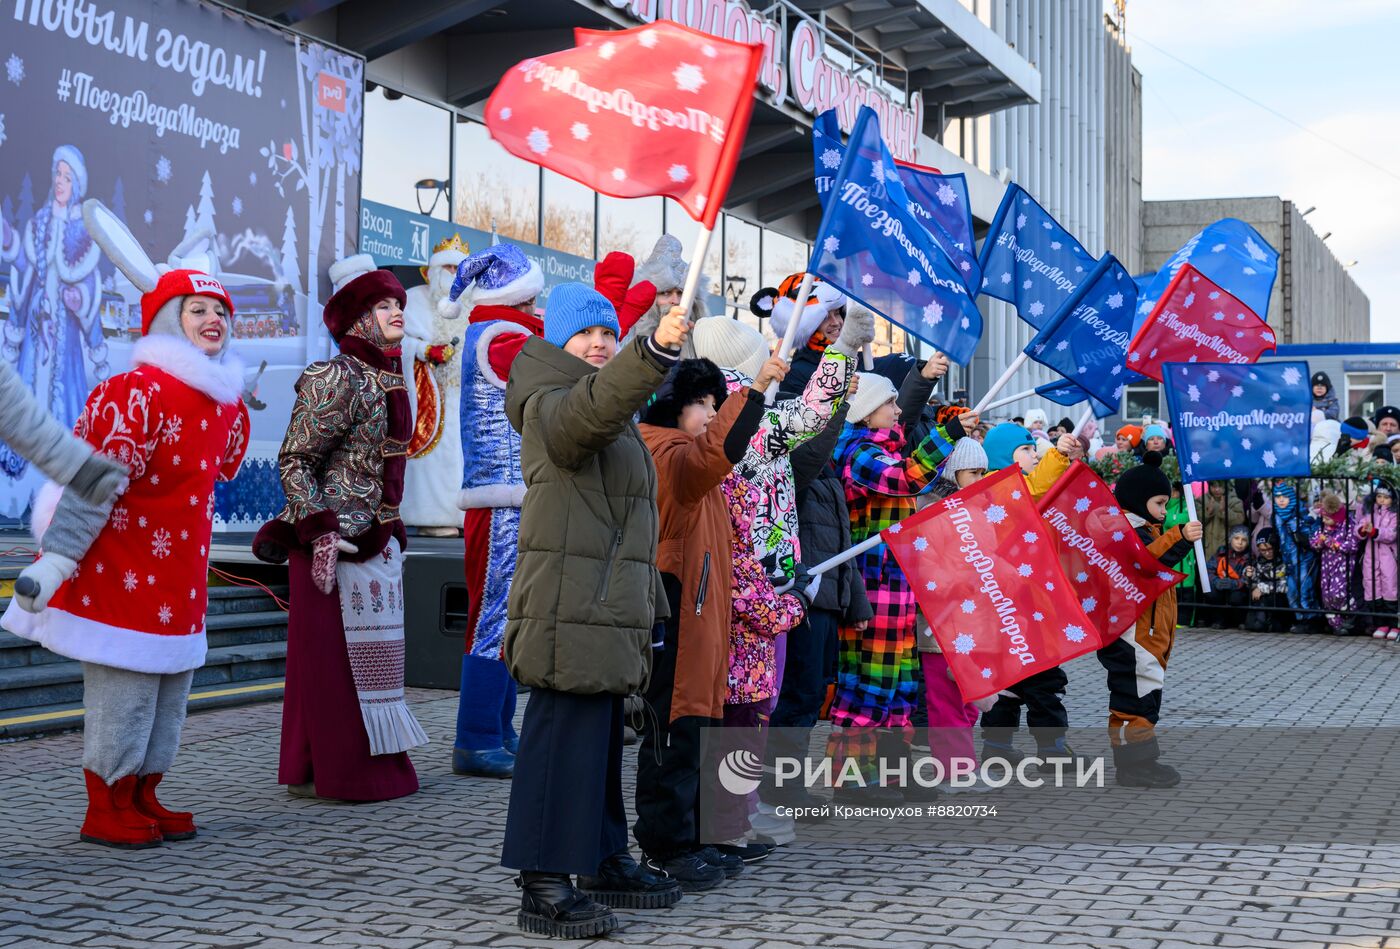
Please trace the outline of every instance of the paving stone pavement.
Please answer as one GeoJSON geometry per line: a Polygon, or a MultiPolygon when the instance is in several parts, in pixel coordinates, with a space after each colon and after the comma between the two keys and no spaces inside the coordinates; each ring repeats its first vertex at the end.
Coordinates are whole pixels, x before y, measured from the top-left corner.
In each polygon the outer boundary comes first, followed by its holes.
{"type": "MultiPolygon", "coordinates": [[[[452,776],[449,763],[456,694],[415,690],[409,698],[434,743],[414,756],[424,786],[419,795],[383,804],[340,806],[289,798],[274,782],[281,707],[274,703],[192,715],[177,766],[161,787],[170,804],[195,808],[202,828],[198,839],[149,851],[119,852],[80,843],[75,832],[85,807],[79,764],[82,735],[71,733],[0,746],[0,778],[6,819],[0,827],[0,946],[205,947],[357,946],[414,949],[459,946],[544,946],[515,930],[516,891],[497,862],[509,784],[452,776]]],[[[1242,846],[1234,843],[921,846],[916,840],[859,843],[828,834],[802,838],[715,892],[688,897],[670,911],[621,912],[615,944],[698,947],[1020,947],[1400,947],[1400,845],[1242,846]]],[[[1400,649],[1363,639],[1186,631],[1173,654],[1163,719],[1194,725],[1400,725],[1400,649]]],[[[1089,656],[1070,665],[1069,705],[1075,726],[1097,726],[1102,717],[1103,676],[1089,656]]],[[[1152,793],[1114,789],[1116,806],[1152,811],[1152,793]]],[[[633,755],[627,752],[629,806],[633,755]]],[[[1189,782],[1192,762],[1178,761],[1189,782]]],[[[1396,786],[1374,789],[1394,799],[1396,786]]]]}

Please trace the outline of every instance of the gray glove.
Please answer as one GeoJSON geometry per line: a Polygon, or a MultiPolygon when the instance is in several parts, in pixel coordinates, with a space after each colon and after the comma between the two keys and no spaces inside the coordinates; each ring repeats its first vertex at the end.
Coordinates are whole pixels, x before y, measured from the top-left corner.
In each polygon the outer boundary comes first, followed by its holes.
{"type": "Polygon", "coordinates": [[[21,608],[30,613],[38,613],[45,609],[52,596],[62,584],[76,572],[78,566],[76,562],[59,554],[49,552],[42,555],[39,560],[24,569],[16,580],[13,598],[21,608]]]}
{"type": "Polygon", "coordinates": [[[847,305],[847,314],[837,341],[833,344],[833,348],[850,358],[855,358],[860,355],[865,346],[875,339],[875,316],[873,312],[851,299],[847,305]]]}
{"type": "Polygon", "coordinates": [[[92,454],[81,466],[68,485],[83,499],[97,506],[105,505],[124,492],[129,485],[129,469],[103,454],[92,454]]]}

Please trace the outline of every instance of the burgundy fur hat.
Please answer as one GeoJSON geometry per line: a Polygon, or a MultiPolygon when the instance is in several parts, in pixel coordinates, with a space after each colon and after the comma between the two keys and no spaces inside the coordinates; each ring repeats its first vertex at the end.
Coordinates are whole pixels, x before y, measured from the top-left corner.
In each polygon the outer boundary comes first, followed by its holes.
{"type": "MultiPolygon", "coordinates": [[[[333,295],[324,305],[323,320],[334,339],[338,342],[370,308],[375,303],[383,299],[392,297],[398,301],[401,307],[406,306],[406,293],[399,280],[389,271],[381,269],[367,269],[340,285],[333,295]]],[[[330,274],[334,283],[340,284],[335,266],[330,274]]]]}

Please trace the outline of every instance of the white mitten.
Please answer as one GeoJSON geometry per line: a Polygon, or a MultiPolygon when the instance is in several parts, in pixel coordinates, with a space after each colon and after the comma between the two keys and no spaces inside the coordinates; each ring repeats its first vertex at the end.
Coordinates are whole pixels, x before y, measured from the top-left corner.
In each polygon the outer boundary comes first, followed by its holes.
{"type": "Polygon", "coordinates": [[[22,571],[15,584],[14,599],[22,609],[37,614],[43,610],[59,587],[77,571],[77,562],[58,554],[49,552],[43,554],[40,559],[22,571]]]}
{"type": "Polygon", "coordinates": [[[850,358],[855,358],[861,353],[865,346],[875,339],[875,314],[852,299],[847,304],[847,314],[834,348],[850,358]]]}

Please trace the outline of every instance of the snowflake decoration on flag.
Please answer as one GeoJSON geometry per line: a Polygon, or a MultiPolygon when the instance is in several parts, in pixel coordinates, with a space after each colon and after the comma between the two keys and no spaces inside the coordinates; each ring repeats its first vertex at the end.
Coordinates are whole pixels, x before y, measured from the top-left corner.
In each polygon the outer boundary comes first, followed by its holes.
{"type": "Polygon", "coordinates": [[[1210,370],[1207,375],[1207,380],[1210,382],[1215,382],[1219,380],[1219,372],[1215,370],[1210,370]]]}
{"type": "Polygon", "coordinates": [[[1135,363],[1139,362],[1141,359],[1141,354],[1135,351],[1130,353],[1128,358],[1130,362],[1135,363]]]}
{"type": "Polygon", "coordinates": [[[1064,636],[1070,641],[1075,643],[1082,642],[1086,636],[1086,632],[1081,626],[1070,624],[1064,628],[1064,636]]]}
{"type": "Polygon", "coordinates": [[[988,667],[984,667],[981,671],[980,676],[985,679],[989,679],[992,677],[993,673],[992,669],[988,667]]]}
{"type": "Polygon", "coordinates": [[[240,197],[236,196],[231,200],[231,209],[234,216],[241,216],[243,209],[243,203],[240,197]]]}
{"type": "Polygon", "coordinates": [[[142,218],[148,226],[153,222],[154,216],[152,209],[148,209],[143,212],[142,218]]]}
{"type": "Polygon", "coordinates": [[[1081,570],[1077,573],[1075,578],[1076,582],[1082,583],[1087,581],[1088,577],[1087,572],[1081,570]]]}
{"type": "Polygon", "coordinates": [[[1256,261],[1264,261],[1268,259],[1267,254],[1253,241],[1252,237],[1246,236],[1244,245],[1246,250],[1252,259],[1256,261]]]}
{"type": "Polygon", "coordinates": [[[657,38],[655,32],[643,32],[638,37],[638,42],[645,48],[649,49],[654,48],[657,42],[657,38]]]}
{"type": "Polygon", "coordinates": [[[969,329],[970,325],[970,317],[965,316],[960,320],[960,325],[963,330],[969,329]]]}
{"type": "Polygon", "coordinates": [[[1226,244],[1222,243],[1218,243],[1213,245],[1211,249],[1211,253],[1220,253],[1226,248],[1226,244]]]}
{"type": "Polygon", "coordinates": [[[1042,315],[1045,309],[1044,304],[1040,301],[1033,301],[1028,308],[1030,315],[1038,317],[1042,315]]]}
{"type": "Polygon", "coordinates": [[[862,285],[867,287],[873,285],[873,275],[869,273],[864,273],[861,277],[861,281],[862,285]]]}
{"type": "Polygon", "coordinates": [[[956,192],[948,183],[942,182],[935,193],[939,202],[945,206],[950,206],[956,202],[957,198],[956,192]]]}
{"type": "Polygon", "coordinates": [[[872,162],[870,170],[871,177],[877,180],[883,179],[885,172],[884,164],[882,159],[878,159],[872,162]]]}
{"type": "Polygon", "coordinates": [[[606,41],[598,47],[598,52],[600,57],[605,60],[610,60],[615,55],[617,48],[615,43],[611,41],[606,41]]]}
{"type": "Polygon", "coordinates": [[[1172,573],[1168,571],[1158,571],[1158,578],[1165,582],[1170,582],[1175,579],[1172,573]]]}
{"type": "Polygon", "coordinates": [[[1195,298],[1194,292],[1188,292],[1183,301],[1183,307],[1189,308],[1194,304],[1195,298]]]}
{"type": "Polygon", "coordinates": [[[16,85],[19,85],[25,77],[25,72],[23,60],[16,54],[12,53],[6,62],[7,80],[16,85]]]}
{"type": "Polygon", "coordinates": [[[1013,500],[1020,500],[1022,496],[1021,490],[1014,490],[1010,493],[1013,500]]]}
{"type": "Polygon", "coordinates": [[[1097,599],[1093,596],[1084,598],[1081,602],[1081,608],[1087,613],[1093,611],[1097,606],[1097,599]]]}
{"type": "Polygon", "coordinates": [[[1040,611],[1035,611],[1032,615],[1033,621],[1040,622],[1044,620],[1044,616],[1040,611]]]}
{"type": "Polygon", "coordinates": [[[1123,367],[1120,365],[1116,364],[1111,367],[1110,374],[1115,376],[1120,374],[1123,367]]]}
{"type": "Polygon", "coordinates": [[[1282,373],[1282,377],[1287,385],[1293,386],[1297,385],[1301,379],[1301,375],[1296,367],[1290,366],[1284,369],[1282,373]]]}
{"type": "Polygon", "coordinates": [[[989,505],[985,513],[986,520],[992,524],[999,524],[1005,519],[1006,515],[1005,509],[999,505],[989,505]]]}
{"type": "Polygon", "coordinates": [[[1281,397],[1280,393],[1275,392],[1271,394],[1271,400],[1276,402],[1280,401],[1281,397]]]}
{"type": "Polygon", "coordinates": [[[835,149],[828,148],[823,151],[821,158],[821,163],[825,168],[834,170],[839,167],[841,160],[839,152],[835,149]]]}
{"type": "Polygon", "coordinates": [[[1015,226],[1017,230],[1023,229],[1026,224],[1027,220],[1025,213],[1022,213],[1017,215],[1015,226]]]}
{"type": "Polygon", "coordinates": [[[894,535],[901,533],[903,528],[901,522],[896,522],[886,529],[887,533],[894,535]]]}
{"type": "Polygon", "coordinates": [[[953,642],[954,649],[959,654],[966,654],[971,652],[975,645],[975,640],[971,635],[964,633],[958,635],[953,642]]]}
{"type": "Polygon", "coordinates": [[[1124,537],[1124,533],[1120,530],[1121,531],[1115,531],[1112,535],[1113,541],[1118,542],[1122,541],[1124,537]]]}
{"type": "Polygon", "coordinates": [[[1252,447],[1252,440],[1246,437],[1241,440],[1241,446],[1246,450],[1250,450],[1252,447]]]}
{"type": "Polygon", "coordinates": [[[1038,542],[1038,534],[1033,531],[1026,531],[1022,536],[1023,541],[1028,544],[1034,544],[1038,542]]]}
{"type": "Polygon", "coordinates": [[[1248,266],[1242,267],[1242,273],[1249,275],[1254,275],[1258,272],[1253,268],[1248,266]]]}
{"type": "Polygon", "coordinates": [[[1074,510],[1079,513],[1082,513],[1088,510],[1090,506],[1090,500],[1086,497],[1081,497],[1075,501],[1074,510]]]}
{"type": "Polygon", "coordinates": [[[249,182],[250,186],[256,186],[258,178],[256,171],[250,171],[249,176],[249,182]]]}
{"type": "Polygon", "coordinates": [[[499,119],[503,121],[508,121],[513,114],[513,110],[507,106],[501,108],[498,112],[499,119]]]}
{"type": "Polygon", "coordinates": [[[1034,282],[1028,278],[1022,282],[1022,289],[1028,290],[1032,288],[1034,282]]]}
{"type": "Polygon", "coordinates": [[[668,170],[668,175],[671,181],[678,183],[686,181],[691,176],[687,165],[677,163],[672,165],[668,170]]]}
{"type": "Polygon", "coordinates": [[[580,121],[572,124],[571,129],[571,134],[573,138],[579,141],[587,141],[591,135],[591,129],[588,124],[580,121]]]}
{"type": "Polygon", "coordinates": [[[711,44],[704,44],[701,49],[702,54],[708,58],[715,58],[717,54],[717,49],[711,44]]]}
{"type": "MultiPolygon", "coordinates": [[[[968,262],[964,260],[959,265],[961,270],[965,272],[969,272],[971,270],[971,266],[968,262]]],[[[963,249],[961,245],[958,245],[959,249],[963,249]]]]}
{"type": "Polygon", "coordinates": [[[1231,396],[1237,398],[1242,396],[1244,392],[1243,387],[1238,385],[1236,385],[1231,388],[1231,396]]]}
{"type": "Polygon", "coordinates": [[[1189,401],[1194,403],[1200,401],[1201,392],[1195,384],[1190,384],[1187,391],[1189,401]]]}
{"type": "Polygon", "coordinates": [[[1119,509],[1115,506],[1110,505],[1106,510],[1107,514],[1112,517],[1118,515],[1119,509]]]}
{"type": "Polygon", "coordinates": [[[1033,569],[1030,564],[1022,563],[1017,567],[1019,576],[1024,577],[1028,577],[1032,575],[1033,569]]]}
{"type": "Polygon", "coordinates": [[[1056,346],[1056,351],[1063,351],[1067,349],[1069,345],[1068,340],[1061,340],[1056,346]]]}
{"type": "Polygon", "coordinates": [[[172,175],[172,166],[168,157],[161,155],[157,160],[155,169],[157,180],[163,183],[168,183],[172,175]]]}
{"type": "Polygon", "coordinates": [[[910,269],[907,275],[907,282],[912,286],[918,286],[922,280],[922,275],[915,269],[910,269]]]}
{"type": "Polygon", "coordinates": [[[547,131],[537,127],[533,127],[526,139],[528,147],[531,151],[537,154],[545,154],[551,149],[551,142],[547,131]]]}
{"type": "Polygon", "coordinates": [[[1108,296],[1105,302],[1110,309],[1118,309],[1123,305],[1124,297],[1121,292],[1117,292],[1108,296]]]}
{"type": "Polygon", "coordinates": [[[611,175],[613,179],[619,182],[626,180],[627,174],[623,168],[617,167],[612,170],[611,175]]]}
{"type": "Polygon", "coordinates": [[[1053,229],[1053,224],[1049,221],[1045,221],[1041,223],[1043,228],[1048,231],[1053,229]]]}
{"type": "Polygon", "coordinates": [[[1008,272],[1004,272],[1000,278],[1000,283],[1006,284],[1010,283],[1012,278],[1011,274],[1008,272]]]}
{"type": "Polygon", "coordinates": [[[1046,581],[1044,585],[1047,591],[1052,592],[1056,589],[1052,581],[1046,581]]]}
{"type": "Polygon", "coordinates": [[[937,325],[941,322],[943,314],[943,307],[935,301],[930,303],[923,308],[923,322],[930,325],[937,325]]]}
{"type": "Polygon", "coordinates": [[[699,91],[702,86],[707,82],[702,69],[696,65],[688,63],[682,63],[671,73],[677,86],[681,91],[694,93],[699,91]]]}
{"type": "Polygon", "coordinates": [[[912,545],[914,549],[919,552],[926,550],[928,546],[928,542],[926,538],[922,536],[918,536],[914,541],[912,545]]]}
{"type": "Polygon", "coordinates": [[[970,599],[965,599],[961,604],[961,609],[964,614],[970,614],[974,612],[976,608],[974,601],[970,599]]]}
{"type": "Polygon", "coordinates": [[[892,183],[898,183],[900,180],[898,173],[895,169],[890,168],[885,170],[884,175],[886,181],[892,183]]]}
{"type": "Polygon", "coordinates": [[[840,244],[839,238],[834,235],[830,235],[823,241],[823,249],[828,253],[834,253],[839,250],[840,244]]]}
{"type": "Polygon", "coordinates": [[[1261,458],[1266,467],[1271,468],[1275,467],[1278,458],[1272,450],[1267,450],[1262,453],[1261,458]]]}
{"type": "Polygon", "coordinates": [[[925,585],[927,592],[933,592],[937,590],[937,585],[935,581],[929,580],[925,585]]]}
{"type": "Polygon", "coordinates": [[[1232,467],[1232,460],[1226,457],[1223,461],[1223,466],[1227,468],[1232,467]]]}

